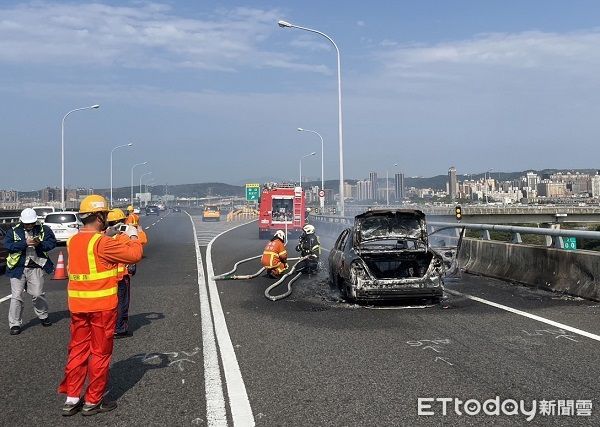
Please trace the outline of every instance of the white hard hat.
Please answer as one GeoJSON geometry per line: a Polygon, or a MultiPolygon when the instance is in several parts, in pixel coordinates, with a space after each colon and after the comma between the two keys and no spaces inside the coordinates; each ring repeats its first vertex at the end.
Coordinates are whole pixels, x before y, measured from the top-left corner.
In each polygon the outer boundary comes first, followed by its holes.
{"type": "Polygon", "coordinates": [[[274,235],[275,238],[279,238],[284,243],[286,243],[286,240],[284,231],[278,229],[274,235]]]}
{"type": "Polygon", "coordinates": [[[35,210],[31,208],[26,208],[21,212],[20,217],[20,222],[26,224],[31,224],[37,222],[37,214],[35,210]]]}
{"type": "Polygon", "coordinates": [[[307,234],[313,234],[315,231],[315,227],[313,226],[314,225],[308,224],[303,227],[303,231],[307,234]]]}

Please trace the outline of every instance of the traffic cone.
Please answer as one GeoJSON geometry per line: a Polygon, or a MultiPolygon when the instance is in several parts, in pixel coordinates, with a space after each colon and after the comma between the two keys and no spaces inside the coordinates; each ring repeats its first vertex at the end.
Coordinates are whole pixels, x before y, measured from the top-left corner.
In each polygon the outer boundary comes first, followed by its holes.
{"type": "Polygon", "coordinates": [[[64,262],[63,252],[61,251],[60,251],[53,279],[51,280],[64,280],[68,278],[67,276],[65,267],[64,262]]]}

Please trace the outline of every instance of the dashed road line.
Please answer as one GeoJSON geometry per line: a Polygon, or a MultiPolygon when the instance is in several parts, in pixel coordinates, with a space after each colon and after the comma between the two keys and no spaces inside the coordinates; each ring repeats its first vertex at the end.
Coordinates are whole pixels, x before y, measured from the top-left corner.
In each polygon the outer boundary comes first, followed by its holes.
{"type": "Polygon", "coordinates": [[[0,298],[0,303],[4,302],[5,301],[10,299],[12,295],[8,295],[2,298],[0,298]]]}
{"type": "Polygon", "coordinates": [[[597,341],[600,341],[600,336],[580,329],[532,314],[500,304],[474,296],[453,290],[445,289],[446,292],[456,296],[461,296],[472,300],[478,302],[528,318],[543,323],[554,326],[597,341]]]}

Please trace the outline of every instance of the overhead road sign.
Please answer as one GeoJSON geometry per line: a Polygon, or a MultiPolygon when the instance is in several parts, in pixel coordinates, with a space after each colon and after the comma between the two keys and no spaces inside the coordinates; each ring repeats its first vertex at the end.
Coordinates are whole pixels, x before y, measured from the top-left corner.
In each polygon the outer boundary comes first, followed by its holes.
{"type": "Polygon", "coordinates": [[[252,184],[246,184],[246,200],[249,201],[258,201],[260,194],[260,184],[250,183],[252,184]]]}

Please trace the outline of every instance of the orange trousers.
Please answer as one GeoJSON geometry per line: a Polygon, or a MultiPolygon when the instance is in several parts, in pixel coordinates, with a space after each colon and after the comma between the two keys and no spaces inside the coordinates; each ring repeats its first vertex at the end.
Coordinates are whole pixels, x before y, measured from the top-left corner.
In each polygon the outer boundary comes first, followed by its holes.
{"type": "Polygon", "coordinates": [[[89,381],[85,397],[85,403],[98,404],[102,399],[108,384],[110,363],[113,350],[113,341],[117,312],[116,308],[112,310],[88,313],[71,313],[71,323],[70,328],[71,336],[68,348],[68,355],[64,378],[59,387],[58,392],[73,397],[82,396],[81,392],[87,376],[89,381]]]}

